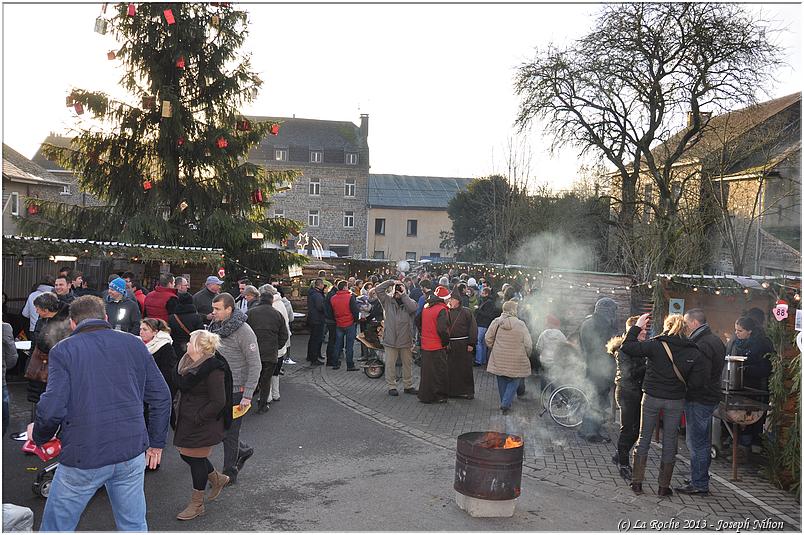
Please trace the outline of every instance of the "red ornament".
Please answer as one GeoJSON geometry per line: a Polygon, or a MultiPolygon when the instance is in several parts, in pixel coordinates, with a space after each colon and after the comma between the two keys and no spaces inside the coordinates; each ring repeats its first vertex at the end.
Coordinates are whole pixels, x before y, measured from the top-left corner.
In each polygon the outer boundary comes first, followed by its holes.
{"type": "Polygon", "coordinates": [[[221,149],[228,147],[228,142],[225,137],[221,137],[217,139],[217,147],[221,149]]]}
{"type": "Polygon", "coordinates": [[[179,146],[183,146],[185,142],[185,138],[183,137],[179,137],[177,141],[177,145],[179,146]]]}
{"type": "Polygon", "coordinates": [[[143,182],[143,189],[146,191],[148,191],[152,189],[152,182],[149,180],[147,180],[143,182]]]}
{"type": "Polygon", "coordinates": [[[218,275],[220,278],[224,278],[225,276],[225,270],[222,266],[218,271],[218,275]]]}
{"type": "Polygon", "coordinates": [[[165,11],[164,9],[164,14],[166,21],[168,25],[171,25],[175,23],[175,19],[174,17],[171,9],[166,9],[165,11]]]}
{"type": "Polygon", "coordinates": [[[135,16],[136,12],[136,5],[133,3],[129,3],[128,8],[128,16],[135,16]]]}
{"type": "Polygon", "coordinates": [[[260,189],[256,190],[252,193],[252,203],[254,204],[258,204],[263,202],[263,197],[262,193],[260,189]]]}
{"type": "Polygon", "coordinates": [[[274,124],[271,125],[270,132],[271,135],[278,135],[279,131],[279,124],[274,123],[274,124]]]}
{"type": "Polygon", "coordinates": [[[29,215],[35,215],[38,213],[39,209],[38,205],[32,204],[27,209],[29,215]]]}
{"type": "Polygon", "coordinates": [[[111,50],[107,53],[107,59],[110,60],[114,60],[116,56],[115,52],[111,50]]]}
{"type": "Polygon", "coordinates": [[[237,125],[237,129],[241,131],[250,131],[251,129],[251,125],[249,120],[245,119],[241,120],[243,121],[238,121],[237,125]]]}
{"type": "Polygon", "coordinates": [[[80,115],[84,113],[84,111],[83,106],[81,102],[77,102],[74,104],[74,108],[77,114],[80,115]]]}
{"type": "Polygon", "coordinates": [[[176,63],[176,67],[180,69],[184,69],[185,67],[185,60],[184,56],[180,56],[177,60],[176,63]]]}

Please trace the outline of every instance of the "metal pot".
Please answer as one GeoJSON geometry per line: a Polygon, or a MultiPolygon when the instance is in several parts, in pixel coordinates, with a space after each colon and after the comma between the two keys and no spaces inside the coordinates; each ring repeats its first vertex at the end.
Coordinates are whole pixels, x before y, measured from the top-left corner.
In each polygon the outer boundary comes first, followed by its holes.
{"type": "Polygon", "coordinates": [[[724,369],[723,386],[728,390],[739,390],[743,388],[743,364],[746,359],[744,356],[725,356],[726,364],[724,369]]]}

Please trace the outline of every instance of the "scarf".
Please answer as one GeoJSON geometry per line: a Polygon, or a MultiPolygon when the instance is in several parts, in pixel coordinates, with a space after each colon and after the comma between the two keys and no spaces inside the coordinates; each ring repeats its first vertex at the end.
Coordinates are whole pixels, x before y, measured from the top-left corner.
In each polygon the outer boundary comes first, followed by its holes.
{"type": "Polygon", "coordinates": [[[214,352],[213,354],[205,355],[199,360],[195,362],[187,353],[182,357],[178,363],[177,370],[180,377],[179,382],[181,383],[184,376],[190,374],[197,376],[201,366],[208,360],[214,357],[214,352]]]}
{"type": "Polygon", "coordinates": [[[164,346],[168,344],[172,344],[173,341],[169,333],[164,331],[158,331],[152,340],[146,343],[146,346],[150,354],[153,355],[157,352],[164,346]]]}
{"type": "Polygon", "coordinates": [[[222,321],[223,322],[214,321],[209,325],[208,330],[218,335],[222,338],[226,338],[230,336],[246,322],[247,318],[246,314],[237,308],[234,308],[232,314],[229,319],[222,321]]]}

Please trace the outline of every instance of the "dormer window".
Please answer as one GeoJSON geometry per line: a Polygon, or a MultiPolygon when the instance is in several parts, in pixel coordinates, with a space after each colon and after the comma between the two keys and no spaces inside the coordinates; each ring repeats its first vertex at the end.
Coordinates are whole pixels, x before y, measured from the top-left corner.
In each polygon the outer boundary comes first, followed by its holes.
{"type": "Polygon", "coordinates": [[[344,162],[348,165],[357,165],[358,163],[358,155],[357,153],[347,152],[345,158],[346,162],[344,162]]]}
{"type": "Polygon", "coordinates": [[[310,151],[310,163],[322,163],[323,159],[323,152],[321,151],[310,151]]]}
{"type": "Polygon", "coordinates": [[[278,161],[287,161],[288,159],[288,150],[286,149],[275,149],[275,160],[278,161]]]}
{"type": "Polygon", "coordinates": [[[64,196],[68,196],[71,195],[70,188],[68,185],[64,185],[60,195],[64,196]]]}

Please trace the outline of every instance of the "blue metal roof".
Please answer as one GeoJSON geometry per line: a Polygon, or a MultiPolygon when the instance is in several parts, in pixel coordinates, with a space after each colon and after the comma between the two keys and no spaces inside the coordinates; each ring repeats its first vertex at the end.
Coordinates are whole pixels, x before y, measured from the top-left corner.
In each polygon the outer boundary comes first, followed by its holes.
{"type": "Polygon", "coordinates": [[[457,178],[382,174],[369,174],[368,207],[413,208],[436,209],[446,209],[450,200],[454,197],[457,192],[466,188],[473,179],[469,178],[457,178]]]}

